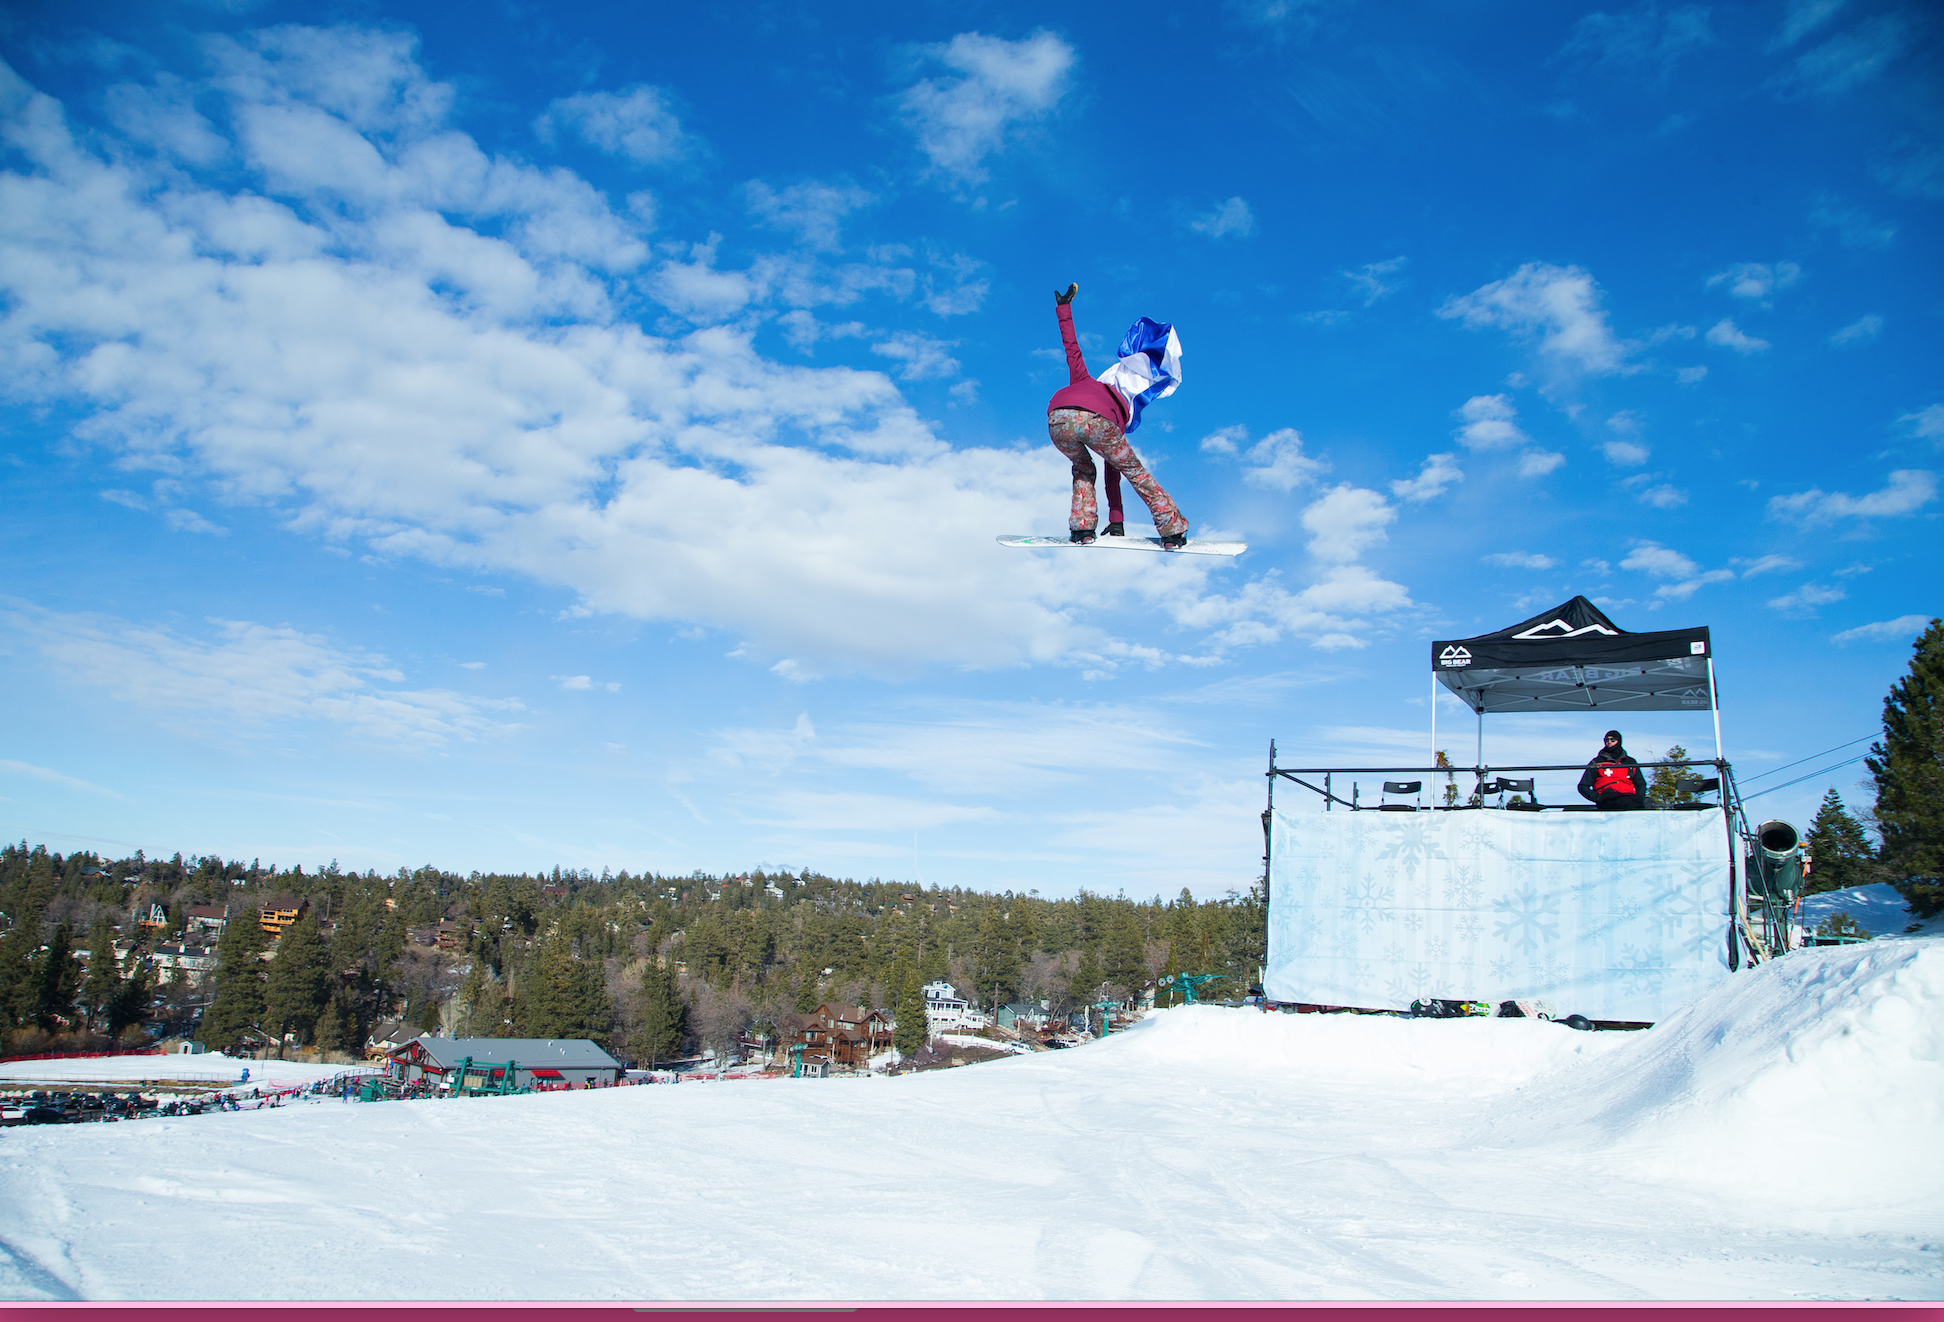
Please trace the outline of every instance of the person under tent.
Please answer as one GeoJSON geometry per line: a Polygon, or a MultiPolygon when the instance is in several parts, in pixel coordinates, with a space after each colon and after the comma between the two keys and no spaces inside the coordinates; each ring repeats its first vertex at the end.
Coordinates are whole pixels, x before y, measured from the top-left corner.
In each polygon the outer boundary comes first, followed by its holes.
{"type": "Polygon", "coordinates": [[[1641,809],[1645,807],[1647,787],[1637,761],[1626,752],[1621,732],[1610,729],[1605,735],[1602,748],[1589,763],[1578,784],[1578,792],[1602,811],[1641,809]]]}

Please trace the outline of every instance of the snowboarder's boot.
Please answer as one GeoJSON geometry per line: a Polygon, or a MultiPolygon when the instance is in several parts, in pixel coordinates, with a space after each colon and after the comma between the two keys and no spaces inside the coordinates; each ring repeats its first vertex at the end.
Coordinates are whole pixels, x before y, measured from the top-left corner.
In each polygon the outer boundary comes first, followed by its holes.
{"type": "Polygon", "coordinates": [[[1116,537],[1125,537],[1124,523],[1118,520],[1107,524],[1100,535],[1116,537]]]}
{"type": "Polygon", "coordinates": [[[1186,531],[1163,535],[1159,539],[1161,545],[1164,549],[1173,550],[1183,547],[1188,539],[1186,531]]]}
{"type": "Polygon", "coordinates": [[[1070,542],[1078,544],[1092,544],[1096,539],[1096,532],[1090,528],[1083,529],[1075,528],[1070,531],[1070,542]]]}

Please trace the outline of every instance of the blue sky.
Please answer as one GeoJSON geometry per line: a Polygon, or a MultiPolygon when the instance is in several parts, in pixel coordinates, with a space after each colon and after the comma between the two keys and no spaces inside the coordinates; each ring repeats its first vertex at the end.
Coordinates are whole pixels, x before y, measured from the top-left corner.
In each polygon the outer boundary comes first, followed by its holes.
{"type": "MultiPolygon", "coordinates": [[[[15,5],[0,20],[0,286],[5,384],[0,661],[10,708],[0,766],[0,833],[64,848],[175,851],[369,867],[723,869],[761,864],[993,888],[1219,894],[1255,875],[1267,741],[1293,761],[1418,762],[1428,749],[1428,639],[1487,631],[1584,592],[1627,628],[1713,626],[1726,750],[1745,777],[1868,732],[1938,594],[1944,118],[1937,17],[1923,5],[1826,0],[1734,7],[1275,3],[1119,8],[1112,23],[1025,6],[15,5]],[[1198,533],[1249,541],[1239,561],[1002,550],[995,535],[1063,528],[1067,483],[1042,415],[1064,376],[1050,294],[1068,282],[1095,371],[1137,315],[1178,326],[1185,381],[1133,437],[1198,533]]],[[[1608,721],[1526,717],[1487,728],[1488,761],[1583,761],[1608,721]]],[[[1620,721],[1635,752],[1712,746],[1706,718],[1672,713],[1620,721]]],[[[1862,799],[1851,767],[1760,801],[1804,824],[1828,783],[1862,799]]],[[[1445,745],[1469,751],[1468,716],[1450,707],[1445,745]]]]}

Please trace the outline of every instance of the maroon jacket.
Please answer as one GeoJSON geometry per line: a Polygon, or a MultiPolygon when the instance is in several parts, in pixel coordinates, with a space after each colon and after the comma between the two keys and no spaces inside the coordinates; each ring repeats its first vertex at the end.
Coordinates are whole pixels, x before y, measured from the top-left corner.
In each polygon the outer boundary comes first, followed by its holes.
{"type": "Polygon", "coordinates": [[[1127,421],[1127,413],[1119,396],[1111,389],[1095,379],[1089,371],[1077,342],[1073,325],[1070,305],[1058,304],[1056,310],[1071,377],[1070,384],[1055,393],[1049,401],[1048,412],[1064,408],[1077,408],[1094,413],[1124,428],[1127,421]]]}

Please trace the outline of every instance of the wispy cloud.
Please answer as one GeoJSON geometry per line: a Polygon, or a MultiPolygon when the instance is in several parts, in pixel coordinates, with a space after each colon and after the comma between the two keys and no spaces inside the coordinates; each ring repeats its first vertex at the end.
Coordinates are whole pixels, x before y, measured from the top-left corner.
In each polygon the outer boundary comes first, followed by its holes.
{"type": "Polygon", "coordinates": [[[1245,238],[1253,234],[1255,229],[1255,220],[1251,209],[1243,198],[1234,196],[1218,204],[1209,211],[1190,218],[1189,229],[1213,239],[1230,237],[1245,238]]]}
{"type": "Polygon", "coordinates": [[[1832,641],[1840,645],[1856,642],[1890,642],[1905,643],[1927,628],[1932,617],[1919,614],[1911,614],[1888,620],[1861,625],[1832,635],[1832,641]]]}
{"type": "Polygon", "coordinates": [[[1601,293],[1591,274],[1579,268],[1528,263],[1504,279],[1487,284],[1469,294],[1449,299],[1436,312],[1441,317],[1460,320],[1468,328],[1496,327],[1507,331],[1520,341],[1536,342],[1540,354],[1557,366],[1600,376],[1630,371],[1627,349],[1613,333],[1601,304],[1601,293]]]}
{"type": "Polygon", "coordinates": [[[1254,486],[1286,493],[1315,482],[1329,467],[1328,462],[1306,454],[1301,434],[1292,428],[1277,429],[1255,443],[1250,442],[1248,428],[1239,425],[1220,429],[1203,438],[1199,445],[1202,452],[1231,459],[1241,466],[1244,480],[1254,486]]]}
{"type": "Polygon", "coordinates": [[[1813,582],[1806,582],[1794,591],[1768,600],[1767,605],[1780,613],[1793,617],[1805,617],[1813,615],[1818,608],[1846,599],[1847,593],[1839,587],[1829,587],[1813,582]]]}
{"type": "Polygon", "coordinates": [[[1829,337],[1830,344],[1840,346],[1868,342],[1877,338],[1884,326],[1884,318],[1876,314],[1867,314],[1841,328],[1829,337]]]}
{"type": "Polygon", "coordinates": [[[1745,356],[1765,351],[1771,347],[1768,341],[1745,334],[1730,319],[1724,318],[1707,331],[1706,338],[1710,344],[1730,349],[1745,356]]]}
{"type": "Polygon", "coordinates": [[[1408,282],[1399,275],[1407,264],[1407,257],[1399,256],[1342,272],[1357,294],[1361,296],[1366,308],[1404,288],[1408,282]]]}
{"type": "Polygon", "coordinates": [[[160,714],[170,724],[218,742],[254,735],[286,722],[314,722],[341,728],[359,740],[435,752],[458,740],[473,740],[518,729],[504,717],[522,709],[518,701],[481,699],[444,690],[403,688],[404,675],[379,654],[342,646],[284,625],[213,619],[201,637],[99,614],[59,613],[16,600],[0,610],[0,622],[56,666],[59,676],[160,714]]]}
{"type": "Polygon", "coordinates": [[[1552,557],[1541,554],[1520,551],[1495,553],[1486,555],[1480,558],[1485,563],[1501,567],[1543,571],[1556,567],[1559,562],[1552,557]]]}
{"type": "Polygon", "coordinates": [[[617,92],[595,91],[557,100],[534,122],[534,132],[544,142],[553,144],[562,133],[571,131],[596,148],[639,165],[665,165],[682,159],[700,150],[701,142],[683,131],[665,90],[647,85],[635,85],[617,92]]]}
{"type": "Polygon", "coordinates": [[[1831,493],[1815,488],[1799,493],[1772,497],[1766,508],[1771,519],[1791,519],[1809,527],[1849,519],[1861,521],[1909,516],[1934,499],[1937,493],[1937,480],[1933,473],[1922,470],[1897,470],[1890,473],[1888,484],[1881,490],[1858,497],[1839,492],[1831,493]]]}
{"type": "Polygon", "coordinates": [[[1449,453],[1427,455],[1416,477],[1394,481],[1390,484],[1394,497],[1413,503],[1427,502],[1439,496],[1451,485],[1464,480],[1464,473],[1456,466],[1456,455],[1449,453]]]}
{"type": "Polygon", "coordinates": [[[919,48],[923,58],[951,70],[949,76],[923,78],[896,96],[898,112],[937,173],[964,184],[983,183],[989,176],[985,160],[1002,150],[1019,129],[1051,113],[1064,93],[1075,61],[1074,49],[1054,34],[1042,31],[1016,42],[973,32],[959,33],[948,42],[919,48]]]}
{"type": "Polygon", "coordinates": [[[1595,12],[1580,18],[1566,44],[1552,58],[1576,68],[1646,71],[1665,82],[1680,60],[1719,44],[1708,24],[1709,9],[1689,4],[1665,10],[1651,0],[1623,13],[1595,12]]]}

